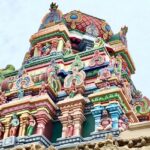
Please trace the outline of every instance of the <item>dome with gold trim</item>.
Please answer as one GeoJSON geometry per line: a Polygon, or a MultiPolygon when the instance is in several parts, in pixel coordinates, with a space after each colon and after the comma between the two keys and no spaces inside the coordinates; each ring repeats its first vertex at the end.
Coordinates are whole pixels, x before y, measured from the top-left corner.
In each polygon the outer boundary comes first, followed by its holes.
{"type": "Polygon", "coordinates": [[[50,6],[50,12],[47,14],[45,16],[42,20],[42,23],[39,30],[43,29],[47,27],[52,26],[55,24],[62,22],[67,26],[70,31],[76,31],[82,34],[88,34],[95,37],[100,37],[107,41],[110,39],[113,34],[113,33],[110,26],[109,25],[105,20],[94,17],[76,10],[63,15],[61,11],[58,9],[58,5],[55,4],[57,3],[52,3],[50,6]]]}

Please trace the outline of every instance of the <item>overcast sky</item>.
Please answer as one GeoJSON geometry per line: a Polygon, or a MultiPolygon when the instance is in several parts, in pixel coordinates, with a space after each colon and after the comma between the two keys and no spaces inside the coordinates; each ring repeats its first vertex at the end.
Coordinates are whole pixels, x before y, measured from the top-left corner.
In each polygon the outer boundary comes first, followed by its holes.
{"type": "MultiPolygon", "coordinates": [[[[83,12],[97,17],[103,19],[107,21],[111,27],[114,33],[118,33],[122,25],[127,25],[129,28],[127,35],[128,43],[128,48],[130,52],[136,66],[136,74],[132,78],[137,88],[142,91],[144,95],[150,97],[150,75],[150,50],[149,46],[150,40],[150,0],[53,0],[59,4],[59,8],[62,10],[63,14],[72,10],[79,10],[83,12]]],[[[35,33],[38,29],[40,25],[42,17],[48,12],[49,6],[52,1],[50,0],[0,0],[0,68],[4,68],[8,64],[12,64],[18,69],[21,65],[25,53],[29,48],[29,39],[31,35],[35,33]]]]}

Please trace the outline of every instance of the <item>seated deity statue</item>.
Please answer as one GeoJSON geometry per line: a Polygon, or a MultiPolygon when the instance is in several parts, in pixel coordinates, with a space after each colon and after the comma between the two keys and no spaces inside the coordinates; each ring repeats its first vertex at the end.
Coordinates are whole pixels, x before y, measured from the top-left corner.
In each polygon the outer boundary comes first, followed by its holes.
{"type": "Polygon", "coordinates": [[[36,123],[36,122],[33,116],[31,115],[30,114],[29,118],[27,130],[27,133],[25,133],[29,136],[33,134],[36,123]]]}
{"type": "Polygon", "coordinates": [[[74,125],[73,116],[72,116],[69,114],[67,118],[67,126],[66,135],[67,139],[68,137],[72,137],[74,134],[74,125]]]}
{"type": "Polygon", "coordinates": [[[102,117],[100,121],[99,127],[96,129],[99,131],[105,130],[103,131],[108,130],[112,129],[112,120],[109,116],[109,114],[107,110],[103,110],[102,113],[102,117]]]}
{"type": "Polygon", "coordinates": [[[128,129],[128,118],[124,115],[122,115],[119,120],[118,123],[118,127],[121,132],[122,132],[128,129]]]}
{"type": "Polygon", "coordinates": [[[106,68],[104,68],[100,73],[100,80],[104,81],[109,79],[111,76],[111,75],[110,71],[106,68]]]}
{"type": "Polygon", "coordinates": [[[13,114],[12,119],[10,123],[9,137],[10,136],[17,136],[17,132],[20,124],[18,117],[16,114],[13,114]]]}

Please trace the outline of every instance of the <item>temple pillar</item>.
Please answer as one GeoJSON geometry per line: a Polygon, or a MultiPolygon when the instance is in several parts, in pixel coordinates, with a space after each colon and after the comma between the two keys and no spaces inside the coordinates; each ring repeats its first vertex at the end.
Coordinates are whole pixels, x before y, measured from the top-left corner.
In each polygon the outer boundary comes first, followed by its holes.
{"type": "Polygon", "coordinates": [[[26,132],[26,129],[29,115],[28,113],[25,113],[21,115],[20,118],[20,125],[19,132],[19,136],[25,136],[26,132]]]}
{"type": "Polygon", "coordinates": [[[48,115],[45,111],[39,111],[37,112],[39,113],[35,114],[37,126],[36,130],[36,134],[40,135],[44,135],[45,127],[48,122],[50,119],[48,115]]]}
{"type": "Polygon", "coordinates": [[[5,131],[4,132],[3,140],[4,139],[6,138],[9,137],[9,133],[10,125],[11,117],[7,118],[6,118],[4,122],[3,121],[5,131]]]}
{"type": "Polygon", "coordinates": [[[68,137],[80,137],[81,135],[82,128],[82,124],[85,119],[84,112],[84,108],[85,102],[84,97],[79,94],[80,95],[77,95],[73,98],[67,98],[64,100],[57,103],[59,104],[57,104],[59,107],[62,113],[61,117],[60,115],[59,118],[60,122],[61,122],[63,127],[62,132],[62,138],[67,138],[68,136],[68,132],[71,132],[67,130],[69,129],[67,128],[71,128],[73,130],[71,135],[68,137]],[[71,116],[70,119],[69,118],[68,120],[69,116],[71,116]],[[67,125],[70,124],[71,121],[71,125],[67,125]]]}
{"type": "Polygon", "coordinates": [[[109,112],[111,116],[113,129],[118,129],[118,122],[120,117],[123,113],[121,108],[120,107],[118,103],[111,103],[113,104],[108,104],[110,105],[106,106],[106,108],[109,112]]]}
{"type": "Polygon", "coordinates": [[[93,110],[92,108],[92,114],[94,118],[95,122],[95,132],[96,130],[99,126],[101,118],[102,110],[103,112],[104,108],[103,106],[95,106],[93,110]]]}
{"type": "Polygon", "coordinates": [[[64,41],[63,39],[59,39],[59,40],[57,48],[57,52],[62,52],[63,51],[64,41]]]}

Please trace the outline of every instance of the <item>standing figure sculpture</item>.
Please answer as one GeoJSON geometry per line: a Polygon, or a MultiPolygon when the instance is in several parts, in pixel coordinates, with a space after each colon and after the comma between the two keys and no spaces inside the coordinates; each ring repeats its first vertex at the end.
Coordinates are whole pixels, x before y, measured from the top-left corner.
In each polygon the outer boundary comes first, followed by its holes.
{"type": "Polygon", "coordinates": [[[109,130],[112,129],[112,120],[109,116],[109,112],[107,110],[103,110],[102,113],[102,118],[101,118],[99,127],[96,129],[99,131],[105,130],[109,130]]]}
{"type": "Polygon", "coordinates": [[[57,38],[55,41],[54,39],[51,43],[51,50],[50,54],[53,55],[55,55],[57,51],[58,42],[57,38]]]}
{"type": "Polygon", "coordinates": [[[45,56],[50,54],[51,49],[51,45],[47,42],[43,48],[42,49],[42,55],[45,56]]]}
{"type": "Polygon", "coordinates": [[[3,138],[4,132],[4,128],[2,123],[0,121],[0,140],[4,139],[3,138]]]}
{"type": "Polygon", "coordinates": [[[27,131],[26,135],[29,136],[33,134],[36,123],[36,122],[32,115],[30,115],[29,118],[27,131]]]}
{"type": "Polygon", "coordinates": [[[115,73],[119,80],[121,80],[122,70],[122,60],[123,60],[121,55],[118,55],[116,58],[115,66],[114,71],[115,69],[115,73]]]}
{"type": "Polygon", "coordinates": [[[67,124],[66,137],[72,137],[74,134],[74,125],[73,116],[72,116],[69,114],[67,118],[67,124]]]}
{"type": "Polygon", "coordinates": [[[68,55],[72,54],[72,48],[71,50],[72,47],[70,41],[69,40],[65,43],[64,50],[64,56],[68,56],[68,55]]]}
{"type": "Polygon", "coordinates": [[[12,119],[10,123],[10,127],[9,136],[17,136],[17,132],[20,124],[18,117],[16,114],[13,114],[12,119]]]}

